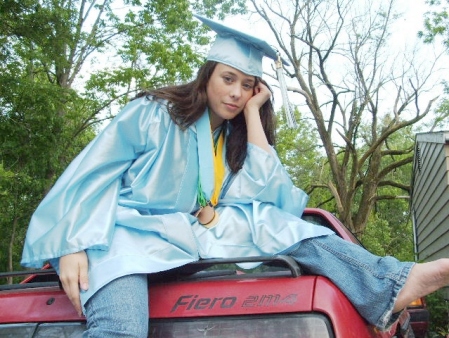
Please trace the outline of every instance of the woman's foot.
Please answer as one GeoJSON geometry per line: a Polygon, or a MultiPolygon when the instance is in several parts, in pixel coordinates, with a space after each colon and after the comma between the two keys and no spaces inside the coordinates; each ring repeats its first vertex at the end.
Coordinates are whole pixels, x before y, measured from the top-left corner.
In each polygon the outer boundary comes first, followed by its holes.
{"type": "Polygon", "coordinates": [[[400,311],[413,301],[419,298],[427,295],[449,284],[449,259],[444,258],[435,261],[415,264],[411,270],[404,286],[398,295],[398,297],[394,307],[393,312],[396,312],[400,311]]]}

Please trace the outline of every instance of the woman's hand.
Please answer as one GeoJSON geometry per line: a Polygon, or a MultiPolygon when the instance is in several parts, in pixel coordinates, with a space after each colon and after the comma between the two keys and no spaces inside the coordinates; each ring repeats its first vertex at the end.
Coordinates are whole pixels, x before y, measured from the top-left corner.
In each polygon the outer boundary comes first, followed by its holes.
{"type": "Polygon", "coordinates": [[[271,93],[267,86],[263,84],[263,83],[259,81],[259,82],[254,89],[254,94],[247,102],[245,106],[244,111],[245,116],[256,111],[258,116],[260,109],[266,101],[270,99],[271,95],[271,93]]]}
{"type": "Polygon", "coordinates": [[[63,256],[59,259],[60,273],[60,278],[63,288],[79,315],[81,316],[82,312],[80,298],[80,289],[84,290],[88,290],[88,259],[85,251],[81,251],[76,253],[70,254],[63,256]]]}
{"type": "Polygon", "coordinates": [[[248,138],[248,142],[258,146],[266,151],[271,154],[272,152],[271,146],[269,144],[264,131],[260,117],[260,109],[264,104],[271,97],[271,93],[267,86],[260,81],[254,89],[254,94],[247,102],[244,109],[244,114],[246,122],[247,128],[248,138]]]}

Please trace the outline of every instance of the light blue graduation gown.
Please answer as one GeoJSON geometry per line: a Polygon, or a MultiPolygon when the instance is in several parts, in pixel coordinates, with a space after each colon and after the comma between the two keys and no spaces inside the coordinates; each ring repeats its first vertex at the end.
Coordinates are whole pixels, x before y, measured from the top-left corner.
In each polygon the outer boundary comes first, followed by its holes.
{"type": "Polygon", "coordinates": [[[48,260],[58,270],[59,257],[86,249],[89,261],[89,290],[80,296],[83,304],[100,288],[115,278],[134,273],[150,273],[174,268],[202,258],[271,255],[279,252],[304,239],[333,233],[326,228],[310,224],[300,219],[308,198],[304,192],[294,186],[274,151],[270,154],[254,145],[248,144],[248,154],[242,169],[233,176],[226,167],[225,180],[217,209],[220,215],[218,224],[209,230],[203,227],[192,214],[198,208],[196,200],[199,171],[202,167],[202,183],[208,190],[213,184],[212,143],[207,112],[197,123],[182,131],[170,118],[165,105],[145,98],[140,98],[129,103],[115,118],[71,163],[36,210],[30,222],[23,250],[22,265],[29,267],[39,267],[48,260]]]}

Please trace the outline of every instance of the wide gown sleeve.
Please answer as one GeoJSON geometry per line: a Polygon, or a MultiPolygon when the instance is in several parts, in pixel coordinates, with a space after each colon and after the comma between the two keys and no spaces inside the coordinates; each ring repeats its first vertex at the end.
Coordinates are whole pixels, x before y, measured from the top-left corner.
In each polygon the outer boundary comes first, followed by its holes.
{"type": "Polygon", "coordinates": [[[281,163],[274,150],[269,153],[253,144],[248,143],[247,148],[247,157],[241,170],[236,174],[225,193],[223,197],[223,204],[230,203],[234,200],[238,200],[242,203],[251,203],[254,201],[270,203],[287,212],[299,217],[301,216],[308,200],[307,194],[299,188],[295,187],[290,177],[281,163]]]}
{"type": "Polygon", "coordinates": [[[101,133],[75,158],[58,180],[32,216],[25,241],[21,264],[28,267],[40,267],[47,260],[89,248],[94,249],[107,250],[112,239],[122,175],[136,158],[144,152],[156,153],[162,143],[168,123],[161,117],[163,108],[160,104],[143,98],[130,102],[101,133]]]}

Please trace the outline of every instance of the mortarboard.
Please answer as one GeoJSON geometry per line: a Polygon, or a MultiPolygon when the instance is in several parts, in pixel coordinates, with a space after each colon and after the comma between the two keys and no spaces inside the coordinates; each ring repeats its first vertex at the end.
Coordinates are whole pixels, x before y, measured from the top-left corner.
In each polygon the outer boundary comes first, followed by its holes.
{"type": "Polygon", "coordinates": [[[227,26],[219,22],[195,14],[193,15],[217,33],[216,38],[211,47],[208,55],[207,60],[219,62],[228,65],[241,71],[246,74],[261,77],[263,73],[262,68],[262,58],[265,56],[277,61],[278,59],[278,52],[265,41],[227,26]]]}

